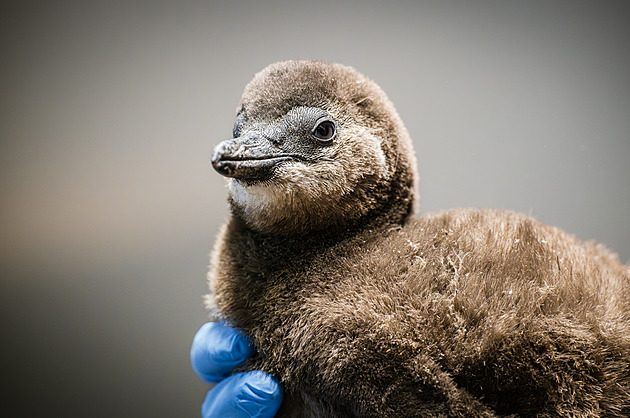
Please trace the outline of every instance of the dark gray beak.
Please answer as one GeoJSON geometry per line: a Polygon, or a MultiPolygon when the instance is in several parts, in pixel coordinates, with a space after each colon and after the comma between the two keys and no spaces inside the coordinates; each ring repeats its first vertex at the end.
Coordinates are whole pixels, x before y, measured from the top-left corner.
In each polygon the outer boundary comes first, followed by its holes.
{"type": "Polygon", "coordinates": [[[247,135],[223,141],[216,146],[213,151],[211,161],[214,168],[217,172],[224,176],[238,179],[251,181],[268,179],[272,175],[274,167],[282,162],[294,159],[294,156],[285,154],[268,140],[257,134],[248,133],[247,135]]]}

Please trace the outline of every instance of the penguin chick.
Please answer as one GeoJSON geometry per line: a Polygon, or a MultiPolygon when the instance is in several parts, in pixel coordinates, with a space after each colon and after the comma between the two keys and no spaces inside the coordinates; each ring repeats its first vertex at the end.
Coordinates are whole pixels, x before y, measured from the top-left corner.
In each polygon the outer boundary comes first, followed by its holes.
{"type": "Polygon", "coordinates": [[[630,270],[603,247],[586,242],[520,214],[494,210],[455,210],[414,218],[415,159],[409,136],[390,101],[376,84],[347,66],[309,61],[275,63],[258,73],[245,89],[236,117],[233,138],[216,145],[212,158],[213,167],[227,178],[232,215],[220,233],[211,259],[209,307],[252,338],[259,352],[244,369],[261,369],[274,375],[286,389],[281,416],[377,417],[444,416],[630,416],[630,270]]]}

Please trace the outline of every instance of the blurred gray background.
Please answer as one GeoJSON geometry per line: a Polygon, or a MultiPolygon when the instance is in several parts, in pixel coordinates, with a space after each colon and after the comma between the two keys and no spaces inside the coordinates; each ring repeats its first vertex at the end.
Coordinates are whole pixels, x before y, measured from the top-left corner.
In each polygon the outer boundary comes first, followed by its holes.
{"type": "Polygon", "coordinates": [[[206,291],[207,256],[219,226],[227,217],[223,179],[210,168],[209,158],[213,145],[230,136],[234,112],[243,88],[255,73],[271,62],[287,59],[320,59],[350,64],[378,82],[396,105],[416,142],[421,180],[421,212],[468,206],[507,208],[527,213],[587,240],[596,239],[616,251],[623,262],[630,260],[630,5],[629,1],[523,0],[445,1],[274,1],[145,1],[61,2],[4,2],[0,10],[1,77],[0,214],[2,393],[0,416],[197,417],[207,387],[191,371],[188,358],[191,339],[205,319],[201,297],[206,291]]]}

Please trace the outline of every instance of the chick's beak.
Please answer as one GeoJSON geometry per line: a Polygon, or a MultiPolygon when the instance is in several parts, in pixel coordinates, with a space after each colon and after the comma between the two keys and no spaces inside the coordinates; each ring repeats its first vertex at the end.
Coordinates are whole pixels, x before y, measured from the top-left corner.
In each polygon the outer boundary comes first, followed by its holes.
{"type": "Polygon", "coordinates": [[[285,154],[270,141],[260,135],[251,133],[240,137],[226,140],[220,143],[214,148],[211,159],[212,164],[215,170],[223,176],[244,180],[263,180],[271,176],[275,167],[282,162],[293,159],[291,155],[285,154]]]}

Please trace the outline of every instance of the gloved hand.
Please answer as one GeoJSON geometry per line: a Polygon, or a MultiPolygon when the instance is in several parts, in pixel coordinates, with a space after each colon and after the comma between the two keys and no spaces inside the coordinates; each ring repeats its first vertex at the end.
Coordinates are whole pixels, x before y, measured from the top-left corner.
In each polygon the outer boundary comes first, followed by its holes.
{"type": "Polygon", "coordinates": [[[261,371],[255,371],[231,374],[235,368],[244,364],[248,357],[256,351],[247,338],[238,331],[222,323],[212,322],[203,325],[194,337],[191,349],[191,362],[193,369],[204,382],[217,384],[208,393],[202,405],[202,417],[206,418],[213,417],[245,417],[269,418],[273,417],[279,408],[282,401],[282,390],[278,382],[269,375],[261,371]]]}

